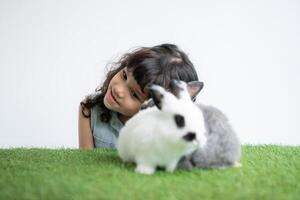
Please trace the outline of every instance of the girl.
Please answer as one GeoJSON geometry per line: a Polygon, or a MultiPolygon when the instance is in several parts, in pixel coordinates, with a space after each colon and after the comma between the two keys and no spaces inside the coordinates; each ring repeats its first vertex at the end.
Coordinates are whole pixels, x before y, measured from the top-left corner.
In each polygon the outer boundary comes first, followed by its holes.
{"type": "Polygon", "coordinates": [[[154,84],[160,85],[168,89],[170,80],[177,79],[187,82],[198,80],[196,70],[186,54],[175,45],[171,44],[163,44],[152,47],[142,47],[126,54],[115,64],[115,68],[108,73],[102,87],[96,89],[96,93],[88,96],[80,103],[79,112],[79,148],[91,149],[95,147],[115,148],[116,141],[119,131],[127,120],[131,118],[134,114],[138,112],[143,102],[148,99],[148,95],[147,86],[154,84]]]}

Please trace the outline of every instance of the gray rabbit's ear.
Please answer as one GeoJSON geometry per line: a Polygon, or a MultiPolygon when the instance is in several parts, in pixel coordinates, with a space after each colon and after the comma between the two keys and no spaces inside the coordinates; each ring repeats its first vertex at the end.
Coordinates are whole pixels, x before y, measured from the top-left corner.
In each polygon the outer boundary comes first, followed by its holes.
{"type": "Polygon", "coordinates": [[[154,103],[157,108],[161,110],[162,106],[162,101],[164,97],[165,93],[165,90],[161,87],[157,85],[153,85],[149,87],[149,92],[150,96],[153,100],[154,103]]]}
{"type": "Polygon", "coordinates": [[[204,83],[203,82],[195,81],[191,81],[193,82],[188,82],[187,84],[187,88],[189,95],[190,93],[191,99],[195,99],[195,98],[198,94],[203,88],[204,87],[204,83]]]}
{"type": "Polygon", "coordinates": [[[195,98],[197,95],[202,89],[205,83],[197,81],[193,81],[186,83],[184,81],[176,80],[172,80],[169,85],[171,93],[175,95],[178,98],[187,98],[188,96],[185,91],[187,90],[188,93],[191,99],[195,99],[195,98]]]}

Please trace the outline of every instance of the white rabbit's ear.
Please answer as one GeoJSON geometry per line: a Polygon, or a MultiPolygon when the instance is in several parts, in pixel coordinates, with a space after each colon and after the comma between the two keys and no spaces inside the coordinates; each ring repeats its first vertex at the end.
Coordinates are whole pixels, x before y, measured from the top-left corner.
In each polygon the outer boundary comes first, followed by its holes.
{"type": "Polygon", "coordinates": [[[173,79],[174,80],[171,80],[169,85],[170,91],[170,92],[178,98],[182,98],[182,92],[183,94],[186,89],[186,84],[185,82],[173,79]]]}
{"type": "Polygon", "coordinates": [[[157,108],[161,110],[162,106],[162,101],[166,92],[163,88],[157,85],[153,85],[149,87],[149,92],[150,96],[153,100],[153,101],[157,108]]]}
{"type": "Polygon", "coordinates": [[[188,92],[193,100],[194,98],[195,100],[195,98],[202,89],[204,87],[204,83],[202,82],[197,81],[193,81],[188,83],[187,84],[187,88],[188,92]]]}

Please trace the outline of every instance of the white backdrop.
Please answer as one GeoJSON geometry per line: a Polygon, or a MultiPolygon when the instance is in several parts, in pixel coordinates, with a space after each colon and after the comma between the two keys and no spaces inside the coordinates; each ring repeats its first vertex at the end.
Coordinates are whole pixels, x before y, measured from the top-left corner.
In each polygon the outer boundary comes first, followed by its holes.
{"type": "Polygon", "coordinates": [[[300,108],[300,81],[298,77],[300,70],[300,2],[296,0],[266,1],[259,0],[245,1],[181,1],[170,0],[166,1],[156,0],[146,1],[134,0],[126,1],[32,0],[0,0],[0,89],[1,95],[0,104],[1,108],[0,123],[0,147],[43,147],[52,148],[63,147],[78,148],[77,131],[78,107],[82,97],[92,91],[101,82],[105,72],[105,65],[131,48],[138,46],[151,46],[166,42],[175,43],[187,53],[196,67],[200,77],[205,83],[205,88],[197,100],[203,103],[217,106],[226,113],[239,135],[242,143],[261,144],[300,144],[299,120],[300,108]]]}

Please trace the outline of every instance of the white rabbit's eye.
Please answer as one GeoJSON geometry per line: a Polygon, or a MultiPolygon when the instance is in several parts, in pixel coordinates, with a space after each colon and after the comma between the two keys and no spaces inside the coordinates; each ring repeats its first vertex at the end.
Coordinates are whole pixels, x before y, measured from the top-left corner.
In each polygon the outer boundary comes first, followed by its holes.
{"type": "Polygon", "coordinates": [[[176,125],[177,125],[177,127],[181,128],[185,126],[185,120],[183,116],[179,114],[176,114],[174,117],[176,125]]]}

